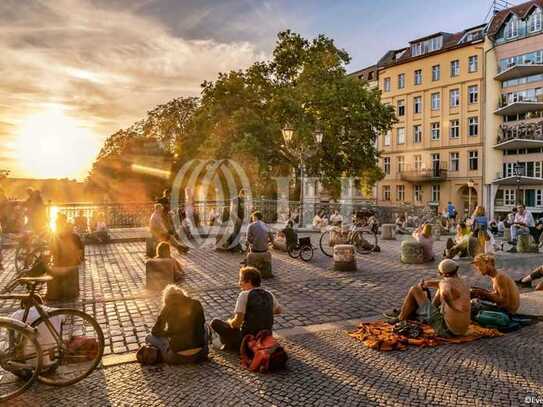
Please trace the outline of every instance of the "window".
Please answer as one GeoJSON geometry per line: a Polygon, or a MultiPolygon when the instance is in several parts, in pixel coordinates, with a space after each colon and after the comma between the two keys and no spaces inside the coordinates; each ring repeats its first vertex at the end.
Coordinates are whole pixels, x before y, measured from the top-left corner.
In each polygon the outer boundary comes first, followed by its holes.
{"type": "Polygon", "coordinates": [[[422,202],[423,198],[423,191],[422,186],[417,184],[417,185],[414,186],[414,198],[415,202],[422,202]]]}
{"type": "Polygon", "coordinates": [[[420,96],[417,96],[413,98],[414,104],[414,113],[417,114],[422,113],[422,101],[420,96]]]}
{"type": "Polygon", "coordinates": [[[422,156],[420,155],[415,155],[414,158],[414,168],[416,171],[420,171],[422,168],[422,156]]]}
{"type": "Polygon", "coordinates": [[[438,122],[435,122],[431,123],[431,134],[432,140],[439,140],[440,138],[440,123],[438,122]]]}
{"type": "Polygon", "coordinates": [[[507,23],[504,30],[504,37],[507,39],[513,38],[518,36],[519,20],[514,14],[509,21],[507,23]]]}
{"type": "Polygon", "coordinates": [[[478,170],[478,151],[470,151],[469,154],[469,169],[472,171],[478,170]]]}
{"type": "Polygon", "coordinates": [[[405,144],[405,128],[397,128],[397,144],[405,144]]]}
{"type": "Polygon", "coordinates": [[[470,56],[468,60],[468,72],[471,73],[477,72],[478,68],[478,56],[476,55],[472,56],[470,56]]]}
{"type": "Polygon", "coordinates": [[[422,84],[422,70],[419,69],[414,71],[414,83],[415,85],[419,85],[422,84]]]}
{"type": "Polygon", "coordinates": [[[384,157],[383,162],[383,167],[385,176],[386,175],[390,175],[390,165],[391,161],[390,157],[384,157]]]}
{"type": "Polygon", "coordinates": [[[538,161],[534,163],[534,177],[538,178],[542,178],[542,166],[540,161],[538,161]]]}
{"type": "Polygon", "coordinates": [[[440,65],[434,65],[432,68],[432,81],[436,81],[440,80],[440,65]]]}
{"type": "Polygon", "coordinates": [[[404,116],[405,114],[405,105],[404,100],[398,100],[397,105],[397,110],[398,116],[404,116]]]}
{"type": "Polygon", "coordinates": [[[450,107],[455,107],[459,106],[460,97],[459,90],[459,89],[454,89],[450,90],[450,107]]]}
{"type": "Polygon", "coordinates": [[[414,125],[413,128],[413,142],[416,143],[421,143],[422,141],[422,130],[421,125],[414,125]]]}
{"type": "Polygon", "coordinates": [[[405,86],[405,74],[403,73],[398,75],[398,89],[403,89],[405,86]]]}
{"type": "Polygon", "coordinates": [[[457,119],[455,119],[450,121],[450,125],[449,134],[450,138],[454,139],[458,139],[460,136],[460,131],[459,120],[457,119]]]}
{"type": "Polygon", "coordinates": [[[476,85],[472,86],[469,86],[468,89],[468,102],[471,104],[477,103],[478,101],[478,86],[476,85]]]}
{"type": "Polygon", "coordinates": [[[516,203],[516,191],[513,189],[504,189],[504,205],[515,205],[516,203]]]}
{"type": "Polygon", "coordinates": [[[391,144],[391,132],[390,130],[386,132],[384,136],[384,146],[390,146],[391,144]]]}
{"type": "Polygon", "coordinates": [[[384,78],[384,91],[386,92],[390,92],[391,88],[391,83],[390,78],[384,78]]]}
{"type": "Polygon", "coordinates": [[[439,202],[440,200],[440,185],[432,185],[432,202],[439,202]]]}
{"type": "Polygon", "coordinates": [[[396,200],[401,202],[405,201],[405,186],[403,185],[397,185],[396,188],[396,200]]]}
{"type": "Polygon", "coordinates": [[[431,107],[432,111],[436,111],[440,110],[440,93],[432,93],[431,96],[431,107]]]}
{"type": "Polygon", "coordinates": [[[441,35],[434,37],[427,40],[418,42],[411,45],[411,56],[417,56],[426,53],[435,51],[441,49],[443,44],[443,38],[441,35]]]}
{"type": "Polygon", "coordinates": [[[469,117],[468,120],[468,135],[471,136],[477,136],[478,134],[478,117],[469,117]]]}
{"type": "Polygon", "coordinates": [[[452,61],[451,62],[451,69],[450,76],[453,77],[458,76],[460,73],[460,64],[459,60],[454,60],[452,61]]]}
{"type": "Polygon", "coordinates": [[[451,172],[455,172],[459,171],[460,160],[458,152],[454,152],[450,153],[450,170],[451,172]]]}
{"type": "Polygon", "coordinates": [[[404,171],[405,169],[405,161],[403,156],[398,156],[398,172],[400,173],[404,171]]]}
{"type": "Polygon", "coordinates": [[[528,32],[531,33],[536,32],[541,30],[542,24],[542,16],[541,9],[537,8],[528,19],[528,32]]]}
{"type": "Polygon", "coordinates": [[[541,189],[537,189],[539,190],[536,190],[536,201],[535,205],[538,206],[542,206],[543,204],[543,192],[541,189]]]}
{"type": "Polygon", "coordinates": [[[390,186],[383,186],[383,200],[385,201],[389,201],[391,200],[390,191],[390,186]]]}

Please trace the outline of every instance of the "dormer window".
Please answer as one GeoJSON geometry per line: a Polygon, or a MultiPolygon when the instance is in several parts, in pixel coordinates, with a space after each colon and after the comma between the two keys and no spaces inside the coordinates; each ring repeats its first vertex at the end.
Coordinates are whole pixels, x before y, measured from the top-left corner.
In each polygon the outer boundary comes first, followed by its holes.
{"type": "Polygon", "coordinates": [[[536,8],[532,14],[530,16],[528,20],[528,32],[531,33],[536,32],[541,30],[542,26],[542,14],[541,9],[537,8],[536,8]]]}
{"type": "Polygon", "coordinates": [[[411,46],[411,56],[418,56],[427,53],[431,52],[436,51],[442,48],[443,42],[443,38],[440,34],[440,36],[434,37],[427,40],[414,43],[411,46]]]}
{"type": "Polygon", "coordinates": [[[504,37],[507,39],[514,38],[518,36],[519,26],[519,19],[514,15],[513,15],[506,24],[504,30],[504,37]]]}

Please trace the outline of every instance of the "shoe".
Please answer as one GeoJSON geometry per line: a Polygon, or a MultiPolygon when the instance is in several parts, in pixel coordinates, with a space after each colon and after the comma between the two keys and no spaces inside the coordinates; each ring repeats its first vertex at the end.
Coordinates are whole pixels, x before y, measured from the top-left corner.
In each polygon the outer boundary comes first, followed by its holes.
{"type": "Polygon", "coordinates": [[[509,253],[517,253],[517,250],[515,246],[513,247],[506,251],[509,253]]]}
{"type": "Polygon", "coordinates": [[[520,279],[515,281],[516,285],[522,288],[531,288],[532,286],[532,282],[523,282],[522,279],[520,279]]]}
{"type": "Polygon", "coordinates": [[[382,315],[384,316],[384,318],[388,320],[395,319],[399,316],[400,312],[398,309],[393,309],[389,311],[385,311],[382,315]]]}

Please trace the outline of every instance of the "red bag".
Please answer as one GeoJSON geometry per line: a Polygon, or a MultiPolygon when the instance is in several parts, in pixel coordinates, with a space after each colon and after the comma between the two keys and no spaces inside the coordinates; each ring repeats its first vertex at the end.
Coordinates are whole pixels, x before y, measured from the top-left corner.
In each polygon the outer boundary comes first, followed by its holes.
{"type": "Polygon", "coordinates": [[[82,356],[88,361],[94,360],[98,353],[99,348],[98,343],[96,339],[84,336],[72,336],[70,340],[66,342],[67,352],[68,350],[67,359],[74,362],[82,362],[82,356]]]}
{"type": "Polygon", "coordinates": [[[241,365],[251,371],[264,373],[276,371],[285,368],[288,357],[284,349],[273,336],[271,330],[265,330],[258,332],[257,336],[251,335],[247,335],[243,338],[240,351],[241,361],[241,365]]]}

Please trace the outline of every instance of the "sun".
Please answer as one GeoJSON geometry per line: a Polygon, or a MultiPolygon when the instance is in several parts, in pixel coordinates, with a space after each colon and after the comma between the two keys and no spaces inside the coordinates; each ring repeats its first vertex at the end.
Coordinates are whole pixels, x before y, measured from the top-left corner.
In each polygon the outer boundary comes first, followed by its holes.
{"type": "Polygon", "coordinates": [[[84,127],[74,119],[65,114],[64,109],[55,106],[25,119],[20,126],[17,135],[15,146],[16,159],[23,172],[34,178],[80,178],[84,177],[96,156],[99,148],[99,140],[89,129],[84,127]]]}

